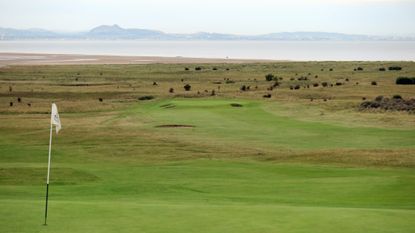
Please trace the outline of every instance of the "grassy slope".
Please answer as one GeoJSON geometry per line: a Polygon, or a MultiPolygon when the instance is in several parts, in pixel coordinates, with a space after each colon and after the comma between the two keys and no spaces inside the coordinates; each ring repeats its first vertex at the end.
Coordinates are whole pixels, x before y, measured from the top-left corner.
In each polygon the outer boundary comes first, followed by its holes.
{"type": "MultiPolygon", "coordinates": [[[[201,134],[229,141],[247,146],[274,146],[280,148],[310,149],[335,148],[377,148],[414,147],[415,130],[398,130],[361,127],[351,127],[337,126],[333,122],[323,123],[306,122],[286,117],[281,117],[265,110],[262,105],[256,102],[231,100],[203,100],[199,101],[191,100],[169,100],[157,104],[151,103],[144,108],[140,108],[133,114],[144,115],[158,124],[188,124],[196,126],[189,134],[201,134]],[[245,106],[239,108],[231,107],[231,103],[238,103],[245,106]],[[162,108],[165,105],[171,105],[176,107],[162,108]]],[[[149,123],[150,127],[155,125],[149,123]]]]}
{"type": "MultiPolygon", "coordinates": [[[[156,88],[141,82],[165,75],[160,70],[173,69],[172,85],[180,85],[181,74],[173,73],[177,66],[159,66],[129,67],[125,70],[110,66],[105,75],[113,70],[112,87],[66,87],[38,84],[38,78],[31,81],[34,88],[43,88],[46,95],[35,98],[24,91],[28,84],[14,84],[19,94],[36,101],[30,112],[23,114],[24,106],[13,109],[2,108],[0,124],[0,232],[412,232],[414,228],[415,209],[414,141],[414,131],[412,127],[400,128],[396,123],[403,119],[409,119],[407,115],[379,113],[372,117],[369,112],[359,117],[352,112],[344,117],[354,117],[339,124],[336,107],[342,106],[339,111],[351,112],[347,103],[356,101],[346,87],[329,93],[339,97],[332,105],[321,102],[314,105],[306,105],[300,101],[302,92],[292,94],[290,98],[300,98],[296,102],[285,98],[267,102],[223,90],[223,96],[215,98],[184,99],[180,98],[168,99],[156,88]],[[44,114],[51,96],[60,100],[63,130],[54,140],[52,180],[49,227],[42,227],[44,184],[48,136],[48,114],[44,114]],[[132,103],[127,85],[118,89],[114,85],[122,85],[133,74],[146,73],[136,84],[138,92],[161,95],[163,99],[144,103],[132,103]],[[154,128],[163,124],[191,124],[195,128],[154,128]],[[393,127],[380,127],[383,118],[391,118],[393,127]],[[321,107],[326,112],[327,120],[308,113],[319,112],[321,107]],[[103,95],[111,101],[96,105],[96,98],[103,95]],[[377,124],[352,121],[375,118],[377,124]],[[235,102],[243,104],[243,108],[232,108],[229,104],[235,102]],[[168,103],[174,104],[174,108],[160,107],[168,103]],[[79,113],[87,108],[89,112],[79,113]]],[[[75,72],[73,67],[35,67],[4,71],[14,80],[28,79],[27,74],[65,75],[69,72],[75,72]]],[[[94,67],[88,67],[90,74],[81,77],[102,82],[94,67]]],[[[254,74],[264,67],[238,67],[254,74]]],[[[338,63],[338,69],[350,69],[349,63],[338,63]]],[[[203,72],[202,77],[217,80],[215,75],[203,72]]],[[[45,78],[45,83],[55,83],[56,79],[45,78]]],[[[8,94],[4,94],[0,101],[7,103],[8,94]]],[[[406,87],[401,92],[411,93],[406,87]]],[[[295,65],[291,69],[303,67],[295,65]]]]}

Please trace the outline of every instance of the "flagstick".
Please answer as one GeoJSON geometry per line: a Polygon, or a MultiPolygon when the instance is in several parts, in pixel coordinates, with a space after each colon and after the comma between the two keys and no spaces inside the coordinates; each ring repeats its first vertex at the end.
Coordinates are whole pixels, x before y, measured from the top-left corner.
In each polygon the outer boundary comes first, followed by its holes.
{"type": "Polygon", "coordinates": [[[52,130],[53,126],[52,124],[52,120],[51,118],[50,133],[49,149],[48,160],[48,169],[47,176],[46,193],[46,198],[45,211],[45,215],[44,224],[46,227],[47,223],[48,207],[48,200],[49,182],[50,173],[51,161],[51,153],[52,135],[52,130]]]}

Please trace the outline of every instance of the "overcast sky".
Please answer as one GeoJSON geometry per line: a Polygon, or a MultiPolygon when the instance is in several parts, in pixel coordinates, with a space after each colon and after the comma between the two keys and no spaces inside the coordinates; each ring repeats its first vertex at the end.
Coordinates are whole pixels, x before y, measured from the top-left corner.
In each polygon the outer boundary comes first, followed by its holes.
{"type": "Polygon", "coordinates": [[[67,31],[74,31],[87,30],[98,25],[107,24],[116,24],[128,28],[139,28],[156,29],[168,32],[188,33],[201,31],[240,34],[257,34],[288,31],[320,31],[362,34],[393,35],[415,35],[415,0],[253,0],[0,0],[0,27],[27,28],[40,28],[67,31]]]}

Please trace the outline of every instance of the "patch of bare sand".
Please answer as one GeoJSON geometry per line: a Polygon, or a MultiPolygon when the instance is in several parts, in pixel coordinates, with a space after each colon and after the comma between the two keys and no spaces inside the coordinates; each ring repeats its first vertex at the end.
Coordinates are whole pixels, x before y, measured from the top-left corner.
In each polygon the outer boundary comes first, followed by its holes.
{"type": "Polygon", "coordinates": [[[239,59],[202,58],[172,57],[162,57],[140,56],[120,56],[98,55],[87,55],[65,54],[40,54],[18,53],[0,53],[0,66],[23,65],[63,65],[86,64],[158,64],[156,63],[165,64],[171,64],[212,63],[248,63],[267,62],[271,62],[272,60],[239,59]]]}

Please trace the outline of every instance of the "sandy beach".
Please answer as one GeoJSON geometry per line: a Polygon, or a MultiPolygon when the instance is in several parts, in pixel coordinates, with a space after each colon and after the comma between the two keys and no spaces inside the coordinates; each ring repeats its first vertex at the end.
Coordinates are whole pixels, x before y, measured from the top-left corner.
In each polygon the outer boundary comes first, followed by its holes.
{"type": "Polygon", "coordinates": [[[243,63],[264,62],[268,62],[272,60],[238,59],[193,58],[181,57],[163,57],[141,56],[118,56],[96,55],[85,55],[63,54],[47,54],[25,53],[0,53],[0,66],[19,65],[62,65],[85,64],[154,64],[158,63],[165,64],[175,64],[179,63],[183,64],[192,63],[243,63]]]}

